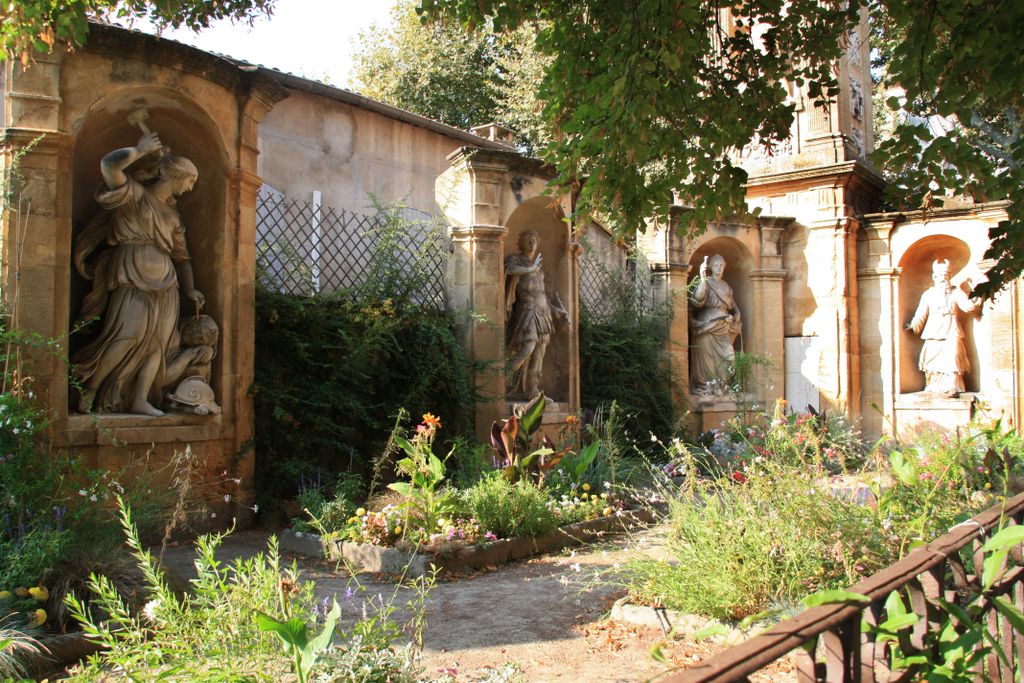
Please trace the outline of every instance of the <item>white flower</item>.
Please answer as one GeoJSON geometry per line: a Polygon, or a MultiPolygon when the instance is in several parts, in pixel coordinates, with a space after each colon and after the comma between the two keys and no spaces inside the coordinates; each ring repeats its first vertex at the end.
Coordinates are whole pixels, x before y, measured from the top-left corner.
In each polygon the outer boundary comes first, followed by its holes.
{"type": "Polygon", "coordinates": [[[97,502],[98,498],[97,498],[96,494],[93,494],[89,496],[89,500],[92,502],[97,502]]]}
{"type": "Polygon", "coordinates": [[[258,504],[254,504],[252,507],[253,514],[254,513],[258,513],[259,508],[258,504]]]}
{"type": "Polygon", "coordinates": [[[86,490],[84,489],[80,489],[78,492],[79,495],[84,497],[84,496],[88,495],[86,490]]]}
{"type": "Polygon", "coordinates": [[[215,512],[211,511],[210,513],[210,517],[212,518],[216,518],[217,516],[215,512]]]}
{"type": "Polygon", "coordinates": [[[575,572],[580,572],[581,570],[581,566],[579,563],[575,563],[569,566],[575,572]]]}
{"type": "Polygon", "coordinates": [[[225,494],[224,497],[224,501],[226,502],[230,502],[231,500],[231,495],[229,494],[225,494]]]}
{"type": "Polygon", "coordinates": [[[240,485],[241,481],[242,481],[241,478],[235,478],[231,480],[237,485],[240,485]]]}
{"type": "Polygon", "coordinates": [[[148,622],[155,625],[158,621],[158,610],[160,605],[160,601],[157,598],[146,603],[142,611],[143,615],[148,622]]]}

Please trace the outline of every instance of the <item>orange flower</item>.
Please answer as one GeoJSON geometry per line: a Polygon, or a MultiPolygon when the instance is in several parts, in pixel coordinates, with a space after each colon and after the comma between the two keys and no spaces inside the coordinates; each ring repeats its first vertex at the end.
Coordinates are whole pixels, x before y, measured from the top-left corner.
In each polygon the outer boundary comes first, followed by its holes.
{"type": "Polygon", "coordinates": [[[575,426],[578,422],[578,418],[575,414],[571,414],[566,417],[565,421],[566,425],[571,426],[575,426]]]}
{"type": "Polygon", "coordinates": [[[441,427],[441,422],[439,418],[430,413],[426,413],[422,415],[423,422],[426,426],[431,428],[438,429],[441,427]]]}

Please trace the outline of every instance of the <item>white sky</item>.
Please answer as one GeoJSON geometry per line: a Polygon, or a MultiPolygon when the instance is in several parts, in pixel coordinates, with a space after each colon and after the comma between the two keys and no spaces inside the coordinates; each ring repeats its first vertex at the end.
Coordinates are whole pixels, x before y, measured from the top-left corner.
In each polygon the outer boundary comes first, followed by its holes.
{"type": "MultiPolygon", "coordinates": [[[[375,23],[386,23],[397,0],[277,0],[272,17],[259,17],[251,28],[243,23],[234,25],[227,21],[219,22],[198,33],[182,30],[170,30],[163,33],[165,37],[203,49],[316,80],[324,80],[335,86],[346,88],[349,84],[352,55],[358,34],[375,23]]],[[[152,28],[137,22],[134,28],[152,33],[152,28]]]]}

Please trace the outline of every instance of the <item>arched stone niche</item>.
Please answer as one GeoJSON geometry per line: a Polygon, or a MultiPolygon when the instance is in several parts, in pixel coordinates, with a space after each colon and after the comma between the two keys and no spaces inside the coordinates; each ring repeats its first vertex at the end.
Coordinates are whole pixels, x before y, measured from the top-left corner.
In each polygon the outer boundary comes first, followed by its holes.
{"type": "Polygon", "coordinates": [[[700,268],[704,258],[719,254],[725,259],[725,269],[723,278],[731,287],[742,318],[742,336],[735,341],[735,348],[739,351],[751,351],[749,344],[753,334],[754,304],[754,294],[750,274],[755,267],[754,257],[747,246],[737,238],[726,236],[716,236],[700,244],[691,255],[689,261],[691,280],[699,277],[700,268]]]}
{"type": "MultiPolygon", "coordinates": [[[[177,208],[186,230],[186,239],[192,261],[196,287],[207,297],[203,312],[214,318],[221,330],[218,354],[212,369],[211,384],[225,410],[230,410],[231,403],[224,400],[227,383],[223,349],[232,328],[226,318],[231,307],[227,302],[233,289],[220,270],[234,243],[227,218],[228,184],[226,174],[228,154],[216,125],[198,104],[178,92],[162,88],[127,88],[99,100],[76,124],[72,157],[72,254],[76,240],[87,223],[100,209],[95,199],[95,192],[103,184],[99,161],[111,150],[136,145],[143,132],[127,120],[130,114],[143,107],[149,116],[145,122],[172,154],[190,159],[198,169],[199,177],[194,188],[177,199],[177,208]]],[[[72,266],[69,285],[69,330],[80,316],[82,301],[91,286],[72,266]]],[[[71,355],[92,340],[87,333],[72,334],[69,342],[71,355]]],[[[191,301],[182,297],[182,316],[190,316],[194,311],[191,301]]]]}
{"type": "MultiPolygon", "coordinates": [[[[898,300],[899,358],[899,394],[908,394],[922,391],[925,385],[925,377],[918,367],[918,359],[923,343],[919,336],[902,328],[913,318],[922,294],[932,286],[932,263],[938,259],[948,259],[950,263],[951,284],[969,291],[963,284],[973,271],[970,246],[959,238],[946,234],[933,234],[916,240],[908,247],[899,260],[898,300]]],[[[975,340],[975,315],[958,312],[959,319],[964,332],[964,342],[971,368],[964,378],[967,392],[976,394],[980,389],[980,377],[982,369],[975,340]]]]}
{"type": "MultiPolygon", "coordinates": [[[[573,303],[576,299],[570,259],[572,255],[569,249],[569,228],[561,207],[548,196],[535,196],[521,202],[509,216],[506,223],[507,233],[504,239],[502,260],[519,251],[519,238],[522,233],[531,229],[537,232],[539,237],[538,251],[543,255],[542,268],[549,297],[557,293],[570,314],[570,320],[575,321],[577,317],[572,309],[573,303]]],[[[557,402],[566,402],[570,401],[571,363],[571,349],[569,335],[575,331],[567,328],[563,323],[556,321],[556,328],[551,338],[544,360],[541,386],[546,396],[557,402]]]]}

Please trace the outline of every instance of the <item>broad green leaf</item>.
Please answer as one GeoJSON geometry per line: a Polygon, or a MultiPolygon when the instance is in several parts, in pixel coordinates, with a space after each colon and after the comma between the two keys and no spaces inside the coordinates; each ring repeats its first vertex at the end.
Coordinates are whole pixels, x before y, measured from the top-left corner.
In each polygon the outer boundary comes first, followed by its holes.
{"type": "Polygon", "coordinates": [[[872,601],[868,596],[855,592],[840,590],[826,590],[819,591],[804,598],[802,601],[805,607],[810,608],[822,605],[835,604],[867,604],[872,601]]]}
{"type": "Polygon", "coordinates": [[[1016,525],[1007,527],[1001,529],[988,540],[983,546],[983,550],[988,552],[1006,549],[1010,548],[1024,542],[1024,525],[1016,525]]]}
{"type": "Polygon", "coordinates": [[[521,419],[524,435],[527,439],[540,425],[546,404],[546,399],[543,393],[541,393],[527,404],[523,411],[521,419]]]}
{"type": "Polygon", "coordinates": [[[1024,634],[1024,613],[1020,610],[1007,599],[1004,597],[1000,596],[993,599],[993,603],[995,607],[1010,623],[1013,628],[1017,633],[1024,634]]]}
{"type": "Polygon", "coordinates": [[[261,612],[257,611],[255,617],[259,630],[274,633],[286,644],[286,648],[297,648],[301,650],[307,643],[307,626],[301,619],[293,618],[283,622],[261,612]]]}
{"type": "Polygon", "coordinates": [[[649,652],[650,656],[656,661],[663,664],[667,664],[668,660],[662,650],[662,643],[656,643],[650,648],[649,652]]]}
{"type": "Polygon", "coordinates": [[[987,554],[983,561],[982,585],[984,590],[989,590],[1000,575],[1009,551],[1007,550],[1001,550],[987,554]]]}
{"type": "Polygon", "coordinates": [[[712,623],[694,633],[691,637],[694,640],[701,640],[719,636],[727,636],[730,632],[729,628],[720,623],[712,623]]]}
{"type": "Polygon", "coordinates": [[[401,495],[407,497],[409,497],[413,495],[415,489],[409,482],[395,482],[387,485],[387,488],[395,491],[401,495]]]}

